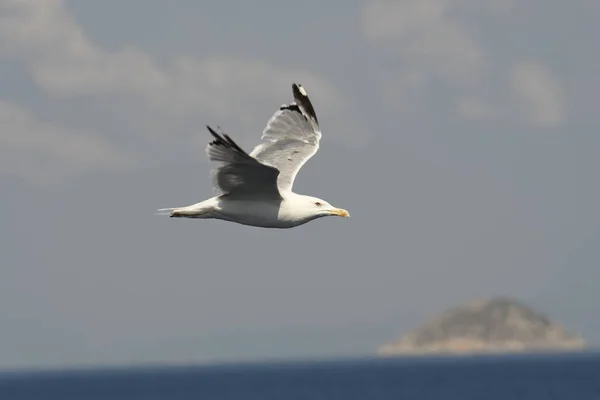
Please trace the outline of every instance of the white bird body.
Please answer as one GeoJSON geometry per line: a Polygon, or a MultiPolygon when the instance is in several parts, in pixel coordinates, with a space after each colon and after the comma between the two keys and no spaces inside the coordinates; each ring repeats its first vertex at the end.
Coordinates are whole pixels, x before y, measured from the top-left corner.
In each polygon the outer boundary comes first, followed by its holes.
{"type": "Polygon", "coordinates": [[[317,218],[328,215],[333,207],[325,208],[321,215],[314,213],[311,205],[316,198],[305,196],[290,192],[283,199],[264,202],[250,198],[244,199],[230,199],[225,196],[216,196],[201,202],[185,207],[163,209],[159,211],[167,211],[174,217],[204,219],[221,219],[246,225],[269,228],[291,228],[305,223],[317,218]],[[303,203],[307,206],[302,207],[303,203]]]}
{"type": "Polygon", "coordinates": [[[305,162],[317,152],[321,135],[317,118],[312,105],[304,89],[301,85],[292,84],[295,102],[281,106],[269,121],[261,137],[267,141],[260,144],[248,155],[226,134],[220,134],[206,126],[215,139],[208,145],[206,150],[210,160],[224,163],[221,167],[213,170],[213,185],[220,191],[219,195],[186,207],[164,208],[157,211],[179,218],[218,219],[246,225],[267,228],[291,228],[325,216],[337,216],[348,217],[349,213],[345,210],[331,206],[328,202],[318,198],[294,193],[292,189],[295,176],[305,162]]]}

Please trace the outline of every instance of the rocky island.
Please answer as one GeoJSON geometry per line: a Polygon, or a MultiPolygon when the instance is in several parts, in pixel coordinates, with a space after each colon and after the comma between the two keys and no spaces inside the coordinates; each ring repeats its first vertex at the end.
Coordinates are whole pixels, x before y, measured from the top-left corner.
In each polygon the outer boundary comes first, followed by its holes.
{"type": "Polygon", "coordinates": [[[403,336],[398,340],[380,347],[377,351],[379,355],[455,354],[482,353],[496,353],[550,351],[570,351],[583,350],[586,346],[581,338],[568,331],[561,325],[552,321],[545,315],[515,300],[507,298],[492,298],[494,299],[477,300],[462,306],[450,309],[403,336]]]}

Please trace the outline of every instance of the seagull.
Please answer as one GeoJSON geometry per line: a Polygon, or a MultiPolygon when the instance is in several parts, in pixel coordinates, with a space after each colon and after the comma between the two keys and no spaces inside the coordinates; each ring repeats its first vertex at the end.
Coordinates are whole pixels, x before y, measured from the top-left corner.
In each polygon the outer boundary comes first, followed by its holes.
{"type": "Polygon", "coordinates": [[[206,127],[214,139],[206,146],[206,152],[210,161],[222,163],[219,167],[212,170],[213,186],[218,195],[190,206],[158,209],[159,214],[177,218],[216,219],[262,228],[290,228],[302,225],[318,218],[330,216],[349,217],[348,211],[333,206],[326,201],[316,197],[294,193],[292,189],[297,173],[305,163],[317,152],[322,134],[315,111],[306,91],[301,84],[292,83],[292,90],[295,101],[281,106],[273,115],[262,132],[261,141],[249,154],[244,150],[227,134],[223,132],[219,133],[209,126],[206,127]]]}

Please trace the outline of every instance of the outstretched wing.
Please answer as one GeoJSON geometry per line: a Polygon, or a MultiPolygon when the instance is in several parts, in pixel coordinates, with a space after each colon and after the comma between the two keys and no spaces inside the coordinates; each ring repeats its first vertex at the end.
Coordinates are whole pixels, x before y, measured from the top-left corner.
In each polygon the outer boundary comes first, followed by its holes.
{"type": "Polygon", "coordinates": [[[279,170],[277,185],[281,191],[291,191],[297,173],[307,160],[311,158],[318,150],[321,137],[321,133],[316,113],[306,92],[302,86],[294,83],[292,87],[295,101],[287,105],[283,105],[272,116],[262,134],[261,140],[266,140],[254,148],[250,155],[260,162],[273,167],[279,170]]]}
{"type": "Polygon", "coordinates": [[[277,185],[277,177],[279,172],[276,168],[263,164],[249,155],[234,142],[228,135],[224,133],[220,135],[207,125],[208,130],[215,139],[207,145],[206,151],[210,160],[223,163],[222,165],[212,171],[213,179],[213,186],[222,194],[242,194],[248,196],[257,195],[262,197],[269,196],[280,197],[277,185]]]}

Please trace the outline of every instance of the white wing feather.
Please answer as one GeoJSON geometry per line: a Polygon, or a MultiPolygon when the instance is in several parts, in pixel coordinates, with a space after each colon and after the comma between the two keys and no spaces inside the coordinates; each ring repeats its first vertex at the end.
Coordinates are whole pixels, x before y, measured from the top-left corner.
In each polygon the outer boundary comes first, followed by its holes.
{"type": "Polygon", "coordinates": [[[215,139],[209,143],[206,149],[208,156],[211,161],[216,161],[224,164],[212,171],[213,177],[213,186],[222,194],[233,194],[238,195],[243,194],[247,196],[256,194],[262,197],[269,196],[279,197],[277,185],[277,178],[279,171],[275,168],[262,164],[254,158],[250,156],[242,149],[226,134],[219,134],[210,127],[206,126],[215,139]]]}
{"type": "Polygon", "coordinates": [[[301,85],[293,84],[293,91],[295,102],[280,107],[269,120],[261,138],[264,142],[255,147],[250,155],[262,163],[277,168],[280,172],[277,185],[280,191],[291,191],[296,175],[301,168],[318,150],[321,137],[321,133],[317,117],[311,102],[304,89],[301,85]]]}
{"type": "Polygon", "coordinates": [[[305,90],[301,85],[293,84],[292,86],[295,102],[280,107],[269,120],[260,139],[265,141],[255,147],[249,155],[235,143],[227,134],[215,132],[211,127],[206,126],[215,139],[207,145],[206,151],[210,160],[219,162],[223,165],[213,170],[213,186],[222,194],[251,195],[280,197],[280,192],[291,191],[296,175],[305,162],[317,152],[321,137],[321,133],[317,117],[305,90]]]}

